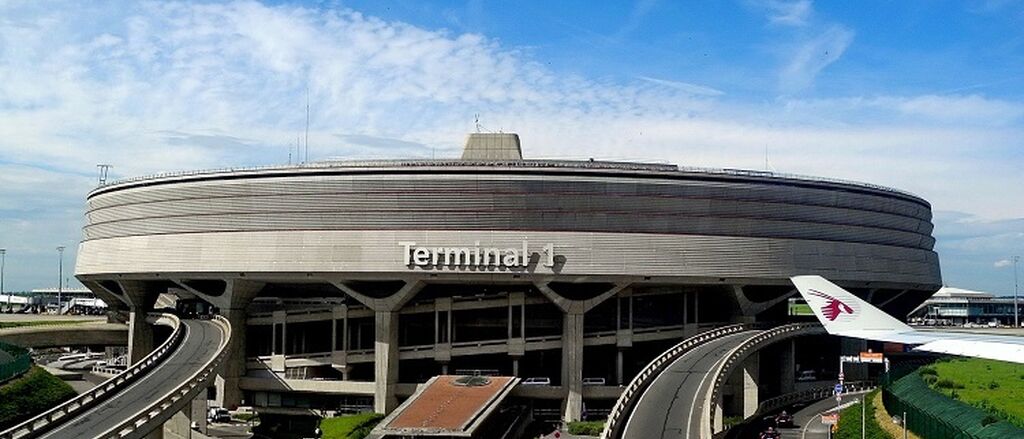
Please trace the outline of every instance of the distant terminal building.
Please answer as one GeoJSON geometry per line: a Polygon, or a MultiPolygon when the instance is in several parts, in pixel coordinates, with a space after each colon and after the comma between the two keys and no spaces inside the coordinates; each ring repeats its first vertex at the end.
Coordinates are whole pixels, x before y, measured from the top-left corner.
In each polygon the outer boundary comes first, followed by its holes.
{"type": "MultiPolygon", "coordinates": [[[[1014,326],[1014,299],[1010,297],[998,297],[993,294],[950,287],[943,287],[911,312],[908,317],[912,323],[932,325],[996,324],[1014,326]]],[[[1018,315],[1024,318],[1024,299],[1018,302],[1018,315]]]]}
{"type": "MultiPolygon", "coordinates": [[[[461,158],[320,162],[262,168],[187,172],[126,179],[99,187],[88,195],[84,235],[78,254],[76,277],[114,309],[134,319],[171,301],[211,305],[232,322],[232,353],[216,382],[217,399],[226,406],[249,404],[264,413],[300,413],[312,410],[373,410],[388,413],[434,376],[479,374],[523,378],[511,395],[568,421],[607,411],[628,381],[650,360],[685,337],[730,322],[786,321],[793,274],[821,274],[894,313],[905,315],[942,285],[928,202],[912,194],[875,185],[757,171],[691,168],[667,164],[524,159],[517,134],[470,134],[461,158]]],[[[130,357],[140,359],[153,345],[153,331],[144,324],[132,324],[130,357]]],[[[807,348],[796,362],[826,361],[822,349],[807,348]]],[[[780,366],[766,354],[760,376],[779,376],[780,366]]],[[[585,154],[586,145],[565,145],[567,153],[585,154]]]]}

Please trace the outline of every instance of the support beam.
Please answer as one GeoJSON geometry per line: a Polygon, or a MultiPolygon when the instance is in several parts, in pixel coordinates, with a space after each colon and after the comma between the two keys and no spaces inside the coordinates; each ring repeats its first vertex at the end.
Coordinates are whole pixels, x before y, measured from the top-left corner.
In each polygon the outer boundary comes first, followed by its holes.
{"type": "Polygon", "coordinates": [[[398,312],[378,311],[375,314],[375,382],[374,405],[375,412],[384,414],[389,413],[397,407],[397,398],[395,392],[398,380],[398,363],[399,359],[398,338],[398,312]]]}
{"type": "Polygon", "coordinates": [[[752,416],[756,413],[759,402],[759,359],[760,355],[759,352],[753,352],[744,360],[740,371],[742,376],[742,397],[743,401],[742,412],[742,416],[745,418],[752,416]]]}
{"type": "Polygon", "coordinates": [[[780,354],[780,360],[781,364],[780,371],[781,375],[780,380],[780,394],[786,394],[791,393],[795,391],[795,385],[796,365],[795,361],[796,345],[795,340],[792,339],[781,343],[783,347],[780,354]]]}
{"type": "Polygon", "coordinates": [[[793,289],[788,292],[777,297],[763,302],[755,302],[749,299],[743,289],[743,285],[732,285],[733,297],[736,302],[743,317],[753,320],[756,316],[781,302],[790,298],[797,294],[797,290],[793,289]]]}
{"type": "Polygon", "coordinates": [[[562,373],[562,386],[566,391],[563,419],[566,422],[573,422],[581,420],[582,413],[583,347],[584,314],[571,312],[564,314],[562,373]]]}
{"type": "Polygon", "coordinates": [[[147,313],[151,311],[161,291],[152,284],[142,281],[127,280],[118,282],[126,299],[129,309],[128,365],[134,364],[150,353],[155,347],[154,331],[152,326],[146,322],[147,313]]]}
{"type": "Polygon", "coordinates": [[[243,393],[239,387],[240,378],[246,375],[246,355],[247,307],[264,287],[265,283],[238,279],[229,279],[223,296],[211,297],[200,295],[203,299],[220,308],[221,315],[227,319],[231,326],[231,337],[226,348],[228,353],[223,362],[215,378],[216,394],[216,402],[219,406],[230,409],[236,409],[242,402],[243,393]]]}

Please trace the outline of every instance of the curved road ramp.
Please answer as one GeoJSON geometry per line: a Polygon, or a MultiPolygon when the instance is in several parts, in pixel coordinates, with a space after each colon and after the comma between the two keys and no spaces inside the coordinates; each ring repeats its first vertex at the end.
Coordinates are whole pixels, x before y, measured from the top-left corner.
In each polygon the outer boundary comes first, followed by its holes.
{"type": "Polygon", "coordinates": [[[747,356],[768,344],[800,335],[811,335],[825,332],[818,324],[799,323],[762,330],[746,324],[731,325],[710,330],[689,338],[670,349],[648,364],[627,387],[613,408],[601,439],[710,439],[721,432],[719,405],[721,401],[722,386],[732,372],[747,356]]]}
{"type": "Polygon", "coordinates": [[[174,329],[168,339],[152,352],[134,365],[91,390],[53,409],[1,433],[0,439],[47,438],[53,439],[74,438],[117,438],[132,439],[141,438],[158,429],[175,413],[181,410],[206,388],[216,369],[226,354],[226,347],[232,333],[227,319],[217,316],[211,320],[181,320],[172,314],[150,314],[150,320],[157,324],[169,326],[174,329]]]}

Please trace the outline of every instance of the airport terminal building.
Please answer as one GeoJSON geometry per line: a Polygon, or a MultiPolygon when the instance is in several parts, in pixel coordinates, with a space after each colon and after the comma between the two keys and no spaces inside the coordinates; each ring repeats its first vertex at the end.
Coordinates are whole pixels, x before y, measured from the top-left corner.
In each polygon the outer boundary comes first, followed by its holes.
{"type": "Polygon", "coordinates": [[[329,161],[265,168],[191,172],[127,179],[99,187],[88,195],[84,237],[78,253],[76,277],[110,305],[131,318],[130,349],[135,360],[153,347],[153,330],[138,317],[173,300],[209,302],[232,323],[231,354],[217,380],[217,397],[226,407],[245,403],[268,412],[371,409],[388,413],[421,384],[440,374],[486,374],[550,380],[550,385],[519,386],[513,394],[570,420],[612,404],[625,384],[651,359],[686,336],[733,322],[786,321],[793,274],[820,274],[898,315],[906,314],[942,285],[928,202],[912,194],[873,185],[755,171],[692,168],[661,164],[523,159],[518,136],[511,134],[470,134],[462,158],[441,160],[329,161]]]}

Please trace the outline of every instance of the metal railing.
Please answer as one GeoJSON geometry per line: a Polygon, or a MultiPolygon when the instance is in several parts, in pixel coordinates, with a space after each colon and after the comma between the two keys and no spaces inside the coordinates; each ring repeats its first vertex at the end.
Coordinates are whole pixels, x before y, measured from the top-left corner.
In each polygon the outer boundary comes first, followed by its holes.
{"type": "Polygon", "coordinates": [[[533,159],[525,160],[491,161],[448,159],[434,159],[400,160],[364,160],[340,161],[336,160],[289,165],[279,165],[248,167],[237,167],[203,170],[169,172],[111,180],[93,190],[89,195],[109,187],[144,181],[224,174],[300,170],[300,171],[323,170],[342,168],[397,168],[420,167],[481,167],[586,169],[674,173],[699,174],[753,178],[766,178],[806,182],[836,184],[855,187],[908,196],[923,201],[921,197],[907,191],[870,183],[824,177],[766,171],[725,168],[714,168],[620,161],[590,161],[533,159]]]}
{"type": "Polygon", "coordinates": [[[155,318],[158,324],[166,324],[174,328],[170,336],[160,346],[123,372],[111,378],[92,389],[60,405],[9,429],[0,433],[0,439],[25,439],[38,437],[54,426],[56,422],[66,418],[71,418],[80,414],[101,402],[109,395],[114,394],[132,384],[158,364],[162,362],[180,343],[184,336],[184,330],[178,317],[171,314],[153,313],[148,316],[155,318]]]}
{"type": "Polygon", "coordinates": [[[697,346],[720,337],[740,332],[749,328],[747,324],[735,324],[709,330],[688,338],[658,356],[634,377],[620,396],[610,413],[601,435],[601,439],[609,439],[616,438],[621,432],[622,422],[632,410],[643,392],[664,369],[684,354],[697,346]]]}
{"type": "MultiPolygon", "coordinates": [[[[754,417],[800,403],[822,400],[834,396],[834,387],[829,385],[786,394],[764,400],[759,404],[756,412],[750,417],[754,417]]],[[[875,389],[877,386],[874,381],[852,381],[844,384],[844,393],[860,392],[875,389]]]]}
{"type": "Polygon", "coordinates": [[[206,388],[209,382],[214,376],[216,370],[229,352],[226,348],[231,338],[231,326],[228,320],[222,316],[216,315],[212,320],[220,326],[224,334],[218,349],[218,354],[211,359],[199,370],[194,373],[190,378],[167,393],[159,400],[137,412],[134,416],[123,421],[119,425],[108,430],[97,437],[105,439],[141,438],[158,428],[174,414],[181,410],[206,388]]]}
{"type": "Polygon", "coordinates": [[[762,331],[748,339],[729,352],[719,368],[715,372],[715,379],[706,401],[710,416],[707,420],[711,425],[711,432],[715,432],[715,419],[717,408],[716,402],[721,398],[724,385],[734,368],[752,352],[758,350],[764,345],[774,343],[793,336],[826,333],[821,323],[798,323],[783,325],[762,331]]]}

